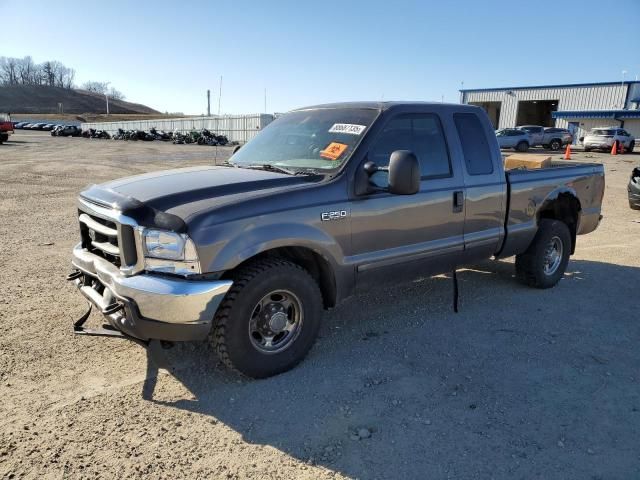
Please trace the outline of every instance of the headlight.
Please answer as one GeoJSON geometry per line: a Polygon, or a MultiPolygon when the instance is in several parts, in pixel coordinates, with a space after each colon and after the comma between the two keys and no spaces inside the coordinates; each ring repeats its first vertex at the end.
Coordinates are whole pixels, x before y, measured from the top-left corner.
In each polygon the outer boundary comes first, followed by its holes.
{"type": "Polygon", "coordinates": [[[183,235],[173,232],[158,230],[144,229],[142,233],[145,257],[169,259],[174,260],[183,260],[184,256],[186,239],[183,235]]]}
{"type": "Polygon", "coordinates": [[[186,275],[199,274],[201,271],[196,250],[192,240],[187,235],[163,230],[141,228],[141,235],[145,261],[145,270],[150,271],[186,275]]]}

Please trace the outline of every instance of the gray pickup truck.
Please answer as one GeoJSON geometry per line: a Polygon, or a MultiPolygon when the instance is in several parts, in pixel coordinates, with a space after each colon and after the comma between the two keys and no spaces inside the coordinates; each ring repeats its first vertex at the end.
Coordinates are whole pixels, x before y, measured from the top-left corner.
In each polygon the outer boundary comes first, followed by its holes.
{"type": "Polygon", "coordinates": [[[73,250],[71,281],[104,316],[106,324],[97,330],[85,327],[88,311],[74,326],[75,333],[126,337],[142,343],[209,339],[225,364],[250,377],[267,377],[290,369],[304,358],[317,336],[324,308],[330,308],[365,286],[454,271],[456,267],[492,257],[515,257],[518,276],[531,287],[548,288],[560,281],[576,243],[576,235],[592,232],[599,224],[605,184],[603,165],[560,161],[545,169],[505,171],[495,134],[485,111],[473,106],[409,102],[329,104],[295,110],[277,119],[231,157],[228,165],[185,168],[135,176],[88,187],[77,199],[81,241],[73,250]]]}

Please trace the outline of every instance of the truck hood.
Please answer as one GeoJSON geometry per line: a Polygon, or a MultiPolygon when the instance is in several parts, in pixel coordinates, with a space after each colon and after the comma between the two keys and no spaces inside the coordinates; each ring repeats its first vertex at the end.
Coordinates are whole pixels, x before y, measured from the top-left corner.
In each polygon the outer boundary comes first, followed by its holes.
{"type": "Polygon", "coordinates": [[[201,166],[162,171],[127,177],[98,185],[91,186],[79,195],[92,202],[115,208],[136,219],[141,224],[149,225],[150,219],[157,218],[159,212],[178,217],[185,222],[192,216],[205,210],[210,211],[225,205],[246,200],[321,180],[323,176],[296,176],[263,170],[229,167],[201,166]]]}

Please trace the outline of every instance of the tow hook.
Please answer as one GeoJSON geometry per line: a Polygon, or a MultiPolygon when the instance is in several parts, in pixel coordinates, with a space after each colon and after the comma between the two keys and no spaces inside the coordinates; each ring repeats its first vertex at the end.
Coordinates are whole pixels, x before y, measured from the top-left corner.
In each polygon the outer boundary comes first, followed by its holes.
{"type": "Polygon", "coordinates": [[[81,277],[83,274],[80,270],[76,270],[67,275],[66,280],[68,281],[72,281],[77,279],[81,277]]]}
{"type": "Polygon", "coordinates": [[[123,305],[119,303],[113,303],[102,310],[103,315],[111,315],[123,309],[123,305]]]}

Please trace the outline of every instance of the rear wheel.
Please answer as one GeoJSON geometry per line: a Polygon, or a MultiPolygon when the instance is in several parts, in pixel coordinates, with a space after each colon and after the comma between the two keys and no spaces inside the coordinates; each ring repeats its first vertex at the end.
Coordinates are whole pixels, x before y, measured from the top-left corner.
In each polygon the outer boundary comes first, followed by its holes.
{"type": "Polygon", "coordinates": [[[538,231],[533,241],[525,253],[516,256],[516,274],[525,283],[530,286],[543,289],[555,286],[563,276],[568,264],[571,248],[571,235],[568,227],[564,222],[550,219],[542,219],[539,224],[538,231]]]}
{"type": "Polygon", "coordinates": [[[529,143],[525,141],[522,141],[518,143],[516,147],[516,150],[520,152],[524,152],[528,150],[529,148],[529,143]]]}
{"type": "Polygon", "coordinates": [[[554,151],[557,151],[561,149],[562,143],[559,139],[553,139],[549,144],[549,148],[554,151]]]}
{"type": "Polygon", "coordinates": [[[305,269],[287,260],[273,258],[256,261],[241,268],[234,276],[234,283],[222,303],[216,315],[212,332],[212,341],[218,355],[225,365],[249,377],[264,378],[284,372],[296,366],[306,355],[315,341],[320,325],[322,310],[322,298],[318,285],[305,269]]]}

